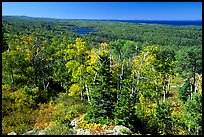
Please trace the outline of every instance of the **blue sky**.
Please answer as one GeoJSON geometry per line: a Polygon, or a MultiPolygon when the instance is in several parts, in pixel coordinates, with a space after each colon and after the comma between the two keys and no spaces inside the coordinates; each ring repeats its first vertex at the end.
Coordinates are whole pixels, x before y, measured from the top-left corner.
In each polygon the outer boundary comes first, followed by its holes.
{"type": "Polygon", "coordinates": [[[2,15],[22,15],[34,17],[48,17],[55,18],[76,19],[106,19],[137,20],[194,20],[202,20],[202,2],[2,2],[2,15]]]}

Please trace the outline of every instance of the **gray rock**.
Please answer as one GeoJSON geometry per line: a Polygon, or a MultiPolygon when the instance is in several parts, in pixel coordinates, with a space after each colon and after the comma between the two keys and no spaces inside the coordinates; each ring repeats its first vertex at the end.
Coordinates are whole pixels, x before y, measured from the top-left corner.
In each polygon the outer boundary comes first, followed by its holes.
{"type": "Polygon", "coordinates": [[[17,133],[13,132],[9,133],[6,135],[17,135],[17,133]]]}
{"type": "Polygon", "coordinates": [[[78,124],[77,123],[83,119],[81,118],[78,120],[72,120],[70,124],[70,126],[74,127],[78,127],[78,124]]]}
{"type": "Polygon", "coordinates": [[[37,131],[37,129],[32,129],[34,130],[31,130],[25,133],[25,135],[34,135],[37,131]]]}
{"type": "Polygon", "coordinates": [[[91,135],[91,133],[89,129],[77,129],[76,131],[76,135],[91,135]]]}
{"type": "Polygon", "coordinates": [[[103,133],[107,135],[113,135],[114,133],[114,131],[112,130],[104,130],[103,133]]]}
{"type": "Polygon", "coordinates": [[[115,126],[113,130],[115,135],[128,135],[133,133],[130,129],[122,125],[119,125],[115,126]]]}
{"type": "Polygon", "coordinates": [[[45,135],[46,134],[44,130],[40,130],[42,131],[39,131],[38,135],[45,135]]]}
{"type": "Polygon", "coordinates": [[[107,127],[106,125],[101,128],[105,129],[107,128],[107,127]]]}

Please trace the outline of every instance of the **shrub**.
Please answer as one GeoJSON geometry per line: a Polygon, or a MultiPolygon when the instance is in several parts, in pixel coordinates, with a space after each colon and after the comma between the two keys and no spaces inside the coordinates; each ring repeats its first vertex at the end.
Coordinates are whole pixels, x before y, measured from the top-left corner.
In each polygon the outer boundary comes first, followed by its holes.
{"type": "Polygon", "coordinates": [[[58,98],[54,101],[55,105],[55,110],[52,114],[53,119],[55,119],[56,123],[60,124],[61,122],[62,124],[65,123],[70,122],[71,120],[77,117],[81,114],[86,112],[87,106],[87,104],[86,103],[81,101],[79,97],[72,97],[68,96],[64,93],[60,93],[58,96],[58,98]]]}
{"type": "Polygon", "coordinates": [[[54,111],[54,107],[53,105],[45,104],[40,104],[40,108],[38,116],[36,120],[36,122],[34,126],[34,128],[38,128],[40,129],[44,128],[48,126],[50,126],[54,124],[54,119],[52,118],[52,114],[54,111]]]}
{"type": "Polygon", "coordinates": [[[188,81],[187,79],[181,88],[180,86],[179,93],[179,99],[183,101],[185,103],[189,97],[191,93],[190,92],[191,84],[189,78],[188,81]]]}
{"type": "Polygon", "coordinates": [[[3,94],[2,99],[2,117],[3,115],[2,122],[2,130],[3,134],[6,134],[13,131],[19,133],[21,133],[27,130],[32,128],[35,122],[35,120],[37,117],[37,110],[33,110],[32,108],[33,102],[25,95],[21,89],[14,91],[10,88],[9,87],[7,92],[6,90],[3,94]]]}
{"type": "Polygon", "coordinates": [[[135,114],[134,115],[135,110],[133,106],[134,105],[133,100],[130,96],[129,90],[124,88],[122,91],[121,96],[120,94],[120,99],[116,106],[114,110],[115,120],[115,125],[119,125],[118,124],[122,125],[127,126],[132,129],[133,127],[133,125],[135,114]]]}
{"type": "Polygon", "coordinates": [[[67,124],[58,124],[54,126],[52,126],[49,128],[48,129],[46,132],[47,135],[73,135],[74,133],[68,126],[67,124]]]}

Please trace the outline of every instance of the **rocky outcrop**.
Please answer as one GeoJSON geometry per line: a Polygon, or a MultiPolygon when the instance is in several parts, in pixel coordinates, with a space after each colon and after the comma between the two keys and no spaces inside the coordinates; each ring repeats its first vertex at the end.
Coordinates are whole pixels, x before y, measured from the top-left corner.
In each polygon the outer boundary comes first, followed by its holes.
{"type": "MultiPolygon", "coordinates": [[[[134,135],[134,133],[128,128],[122,125],[117,125],[111,130],[112,129],[108,129],[108,126],[104,126],[103,125],[102,130],[98,130],[88,129],[79,128],[78,123],[78,122],[82,120],[83,119],[77,119],[73,120],[69,123],[67,123],[75,135],[134,135]]],[[[42,130],[38,129],[34,129],[26,132],[27,133],[21,134],[24,135],[46,135],[47,132],[50,127],[48,127],[42,130]]],[[[17,135],[17,133],[13,132],[9,133],[7,134],[9,135],[17,135]]]]}
{"type": "Polygon", "coordinates": [[[17,135],[17,133],[13,132],[9,133],[6,135],[17,135]]]}
{"type": "Polygon", "coordinates": [[[37,129],[33,129],[29,131],[28,131],[25,133],[21,135],[46,135],[47,130],[51,127],[46,127],[46,128],[41,130],[37,129]]]}
{"type": "Polygon", "coordinates": [[[82,120],[80,119],[78,120],[73,120],[70,124],[71,127],[72,125],[72,128],[75,134],[78,135],[130,135],[134,133],[128,128],[122,125],[117,125],[111,130],[106,129],[107,127],[108,126],[101,127],[104,129],[99,131],[97,130],[92,131],[89,129],[78,128],[78,122],[82,120]]]}
{"type": "Polygon", "coordinates": [[[78,122],[79,122],[83,119],[81,118],[77,120],[76,119],[72,120],[70,124],[69,125],[69,126],[77,128],[78,126],[78,122]]]}
{"type": "Polygon", "coordinates": [[[84,129],[78,128],[80,129],[76,129],[76,135],[91,135],[91,133],[90,129],[84,129]]]}
{"type": "Polygon", "coordinates": [[[114,127],[113,132],[114,130],[114,135],[130,135],[134,133],[128,128],[122,125],[118,125],[114,127]]]}

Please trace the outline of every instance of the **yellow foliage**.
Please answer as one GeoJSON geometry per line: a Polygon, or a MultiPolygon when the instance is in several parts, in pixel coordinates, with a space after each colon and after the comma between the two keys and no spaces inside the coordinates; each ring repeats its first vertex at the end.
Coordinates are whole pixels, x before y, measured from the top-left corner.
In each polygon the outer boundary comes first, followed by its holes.
{"type": "Polygon", "coordinates": [[[52,117],[52,113],[55,111],[54,106],[53,106],[46,104],[42,104],[41,109],[40,109],[38,118],[36,120],[36,124],[35,122],[34,128],[44,128],[50,125],[54,125],[54,121],[53,123],[52,119],[53,121],[52,117]]]}
{"type": "Polygon", "coordinates": [[[87,66],[89,67],[86,67],[86,71],[91,74],[95,74],[96,72],[91,66],[87,66]]]}
{"type": "Polygon", "coordinates": [[[28,61],[30,61],[32,59],[32,55],[29,51],[26,55],[26,56],[25,60],[28,61]]]}
{"type": "Polygon", "coordinates": [[[87,62],[91,65],[96,63],[98,59],[97,52],[93,49],[91,49],[91,50],[87,52],[88,56],[88,61],[87,62]]]}
{"type": "Polygon", "coordinates": [[[80,88],[79,84],[72,84],[69,90],[69,96],[72,96],[77,94],[78,92],[79,94],[80,88]]]}
{"type": "Polygon", "coordinates": [[[106,43],[102,43],[100,44],[101,50],[100,49],[99,54],[109,54],[109,52],[107,48],[108,46],[109,45],[105,42],[106,43]]]}
{"type": "Polygon", "coordinates": [[[18,46],[16,49],[18,50],[16,51],[22,52],[24,50],[22,48],[18,46]]]}
{"type": "Polygon", "coordinates": [[[71,70],[75,68],[75,66],[78,66],[80,64],[78,63],[74,60],[72,60],[70,61],[65,64],[66,68],[68,68],[68,70],[71,70]]]}
{"type": "Polygon", "coordinates": [[[2,87],[2,91],[4,91],[8,93],[11,89],[11,86],[8,84],[3,84],[2,87]]]}
{"type": "Polygon", "coordinates": [[[82,119],[79,123],[79,127],[88,129],[101,130],[102,130],[102,126],[104,125],[93,123],[89,123],[88,125],[88,121],[82,119]]]}
{"type": "Polygon", "coordinates": [[[85,49],[85,45],[86,43],[81,40],[83,39],[79,38],[76,38],[75,42],[76,41],[75,47],[76,45],[77,50],[77,54],[81,54],[84,50],[85,49]]]}
{"type": "Polygon", "coordinates": [[[100,45],[104,51],[105,50],[106,50],[108,46],[109,45],[105,42],[103,43],[101,43],[100,45]]]}

